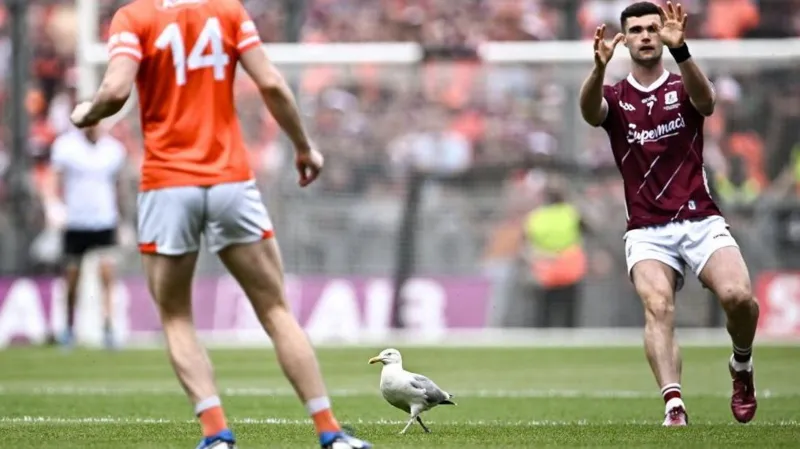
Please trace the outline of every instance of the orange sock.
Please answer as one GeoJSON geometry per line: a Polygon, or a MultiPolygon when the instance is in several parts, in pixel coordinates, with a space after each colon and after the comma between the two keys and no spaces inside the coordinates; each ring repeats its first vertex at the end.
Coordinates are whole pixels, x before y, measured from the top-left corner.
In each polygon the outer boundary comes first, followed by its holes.
{"type": "Polygon", "coordinates": [[[200,413],[198,417],[201,424],[204,436],[208,436],[215,435],[228,428],[224,412],[221,406],[217,405],[206,409],[200,413]]]}
{"type": "Polygon", "coordinates": [[[312,417],[317,433],[320,434],[324,432],[339,432],[341,429],[330,408],[328,408],[313,414],[312,417]]]}

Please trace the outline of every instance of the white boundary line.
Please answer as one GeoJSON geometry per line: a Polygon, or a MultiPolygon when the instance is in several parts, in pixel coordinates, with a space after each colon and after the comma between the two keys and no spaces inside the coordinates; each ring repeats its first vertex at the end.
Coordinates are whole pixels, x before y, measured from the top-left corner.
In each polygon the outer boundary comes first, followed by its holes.
{"type": "MultiPolygon", "coordinates": [[[[42,416],[20,416],[16,417],[0,416],[0,424],[19,424],[23,425],[50,424],[95,424],[118,425],[157,424],[194,424],[196,420],[177,420],[165,418],[135,417],[64,417],[42,416]]],[[[636,420],[610,421],[591,421],[583,419],[572,421],[552,421],[548,420],[536,421],[471,420],[463,421],[428,421],[428,424],[454,426],[458,425],[481,426],[532,427],[629,425],[645,425],[649,426],[660,425],[661,421],[636,420]]],[[[229,419],[233,424],[248,425],[310,425],[312,420],[302,419],[268,418],[246,418],[229,419]]],[[[367,420],[347,421],[348,425],[364,425],[397,426],[406,424],[405,420],[382,420],[367,420]]],[[[800,426],[800,421],[789,420],[773,422],[758,422],[750,425],[768,427],[795,427],[800,426]]],[[[722,423],[709,421],[701,424],[740,426],[740,424],[728,422],[722,423]]]]}
{"type": "MultiPolygon", "coordinates": [[[[485,390],[450,390],[455,398],[509,398],[513,399],[540,398],[638,399],[660,398],[660,394],[656,391],[650,392],[627,390],[596,390],[590,391],[559,389],[545,390],[528,389],[520,390],[485,390]]],[[[180,388],[162,387],[146,387],[68,386],[21,387],[0,385],[0,396],[18,395],[37,396],[118,396],[141,395],[184,395],[180,388]]],[[[220,395],[230,397],[294,397],[294,390],[286,388],[237,387],[239,388],[221,388],[220,395]]],[[[381,397],[377,388],[373,390],[367,389],[329,389],[330,397],[381,397]]],[[[759,398],[800,398],[800,392],[781,393],[769,390],[759,390],[759,398]]],[[[725,398],[730,397],[730,392],[720,391],[716,392],[700,392],[691,394],[692,397],[704,397],[725,398]]]]}
{"type": "MultiPolygon", "coordinates": [[[[391,346],[396,347],[446,348],[451,349],[466,348],[587,348],[641,347],[643,331],[640,327],[630,328],[522,329],[490,328],[474,329],[450,329],[443,332],[426,333],[418,330],[390,330],[376,336],[363,331],[345,338],[337,338],[309,335],[314,345],[320,348],[370,348],[391,346]]],[[[200,340],[209,348],[228,349],[247,349],[271,347],[271,342],[260,329],[237,332],[215,331],[199,333],[200,340]]],[[[730,347],[731,343],[726,330],[721,328],[680,328],[675,330],[681,347],[730,347]]],[[[159,332],[139,332],[129,338],[126,347],[132,349],[153,349],[163,347],[163,335],[159,332]]],[[[800,347],[800,335],[772,335],[761,332],[756,337],[756,346],[800,347]]]]}

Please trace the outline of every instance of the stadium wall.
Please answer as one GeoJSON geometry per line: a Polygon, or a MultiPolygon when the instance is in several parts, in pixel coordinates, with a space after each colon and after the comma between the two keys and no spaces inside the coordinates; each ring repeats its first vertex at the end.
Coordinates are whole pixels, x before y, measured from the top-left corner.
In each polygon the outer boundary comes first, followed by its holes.
{"type": "MultiPolygon", "coordinates": [[[[389,278],[348,277],[288,276],[286,289],[291,308],[314,342],[321,345],[345,346],[354,345],[381,346],[385,345],[518,346],[549,346],[640,345],[641,330],[637,328],[620,328],[563,330],[501,329],[490,326],[490,312],[493,307],[491,282],[481,277],[414,277],[404,287],[401,311],[409,327],[401,332],[391,329],[392,284],[389,278]]],[[[62,280],[53,277],[20,278],[0,278],[0,348],[18,344],[42,344],[63,329],[65,319],[62,280]]],[[[228,347],[266,346],[270,344],[244,295],[229,276],[205,276],[197,280],[194,294],[195,320],[203,339],[209,344],[228,347]]],[[[759,338],[764,342],[791,344],[800,343],[800,272],[768,272],[759,277],[755,285],[763,307],[759,338]]],[[[126,346],[151,347],[160,344],[160,326],[143,277],[130,277],[118,282],[114,294],[115,310],[114,315],[117,337],[126,346]]],[[[79,342],[88,346],[99,346],[102,342],[98,279],[86,275],[81,286],[76,334],[79,342]]],[[[726,345],[729,341],[723,329],[681,329],[681,340],[684,344],[703,345],[726,345]]]]}

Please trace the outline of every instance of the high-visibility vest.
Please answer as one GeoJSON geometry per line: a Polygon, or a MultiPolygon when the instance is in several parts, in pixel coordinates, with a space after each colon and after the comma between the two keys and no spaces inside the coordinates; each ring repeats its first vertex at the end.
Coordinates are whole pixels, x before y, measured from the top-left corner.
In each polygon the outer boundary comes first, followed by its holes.
{"type": "Polygon", "coordinates": [[[539,207],[528,214],[525,221],[525,232],[533,254],[532,274],[539,284],[548,288],[570,285],[575,283],[582,279],[586,272],[587,266],[586,257],[581,245],[582,241],[580,213],[571,205],[564,202],[539,207]]]}
{"type": "Polygon", "coordinates": [[[800,144],[798,144],[793,147],[792,152],[792,162],[795,181],[796,184],[800,185],[800,144]]]}
{"type": "Polygon", "coordinates": [[[717,192],[724,201],[732,203],[749,203],[756,200],[759,197],[760,189],[758,182],[752,178],[748,179],[745,183],[739,186],[734,185],[726,176],[719,176],[717,180],[717,192]]]}

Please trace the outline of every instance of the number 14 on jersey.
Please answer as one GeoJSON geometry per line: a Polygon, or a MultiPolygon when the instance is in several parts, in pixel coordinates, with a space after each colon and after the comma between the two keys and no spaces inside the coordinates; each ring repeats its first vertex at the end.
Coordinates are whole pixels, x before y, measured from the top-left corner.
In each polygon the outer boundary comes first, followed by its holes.
{"type": "Polygon", "coordinates": [[[187,71],[209,68],[213,68],[214,79],[220,81],[225,79],[225,70],[230,61],[229,55],[224,51],[222,31],[218,18],[212,17],[207,20],[187,58],[184,39],[179,25],[174,22],[167,25],[155,42],[156,47],[161,50],[169,48],[172,54],[176,75],[176,81],[179,86],[185,85],[187,81],[187,71]],[[207,49],[211,51],[206,53],[207,49]]]}

